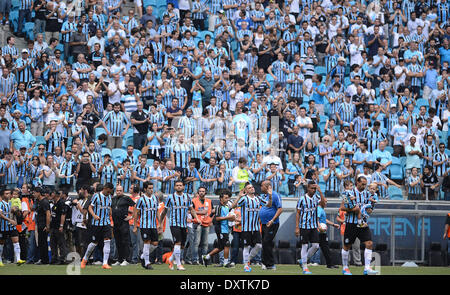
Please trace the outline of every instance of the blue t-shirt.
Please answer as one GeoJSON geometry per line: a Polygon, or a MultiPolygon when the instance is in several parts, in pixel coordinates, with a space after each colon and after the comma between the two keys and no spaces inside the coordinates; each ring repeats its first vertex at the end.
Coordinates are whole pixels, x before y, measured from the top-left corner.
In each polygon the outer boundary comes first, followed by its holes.
{"type": "Polygon", "coordinates": [[[312,96],[312,97],[316,104],[324,104],[324,96],[320,95],[317,91],[318,89],[320,92],[324,92],[326,89],[325,85],[323,84],[318,85],[314,82],[312,85],[312,87],[314,90],[312,96]]]}
{"type": "Polygon", "coordinates": [[[320,206],[318,206],[317,209],[317,214],[319,222],[320,223],[325,223],[326,225],[326,213],[324,209],[320,206]]]}
{"type": "MultiPolygon", "coordinates": [[[[262,224],[267,224],[275,215],[278,208],[282,208],[282,202],[280,196],[274,190],[272,193],[272,206],[270,207],[264,206],[260,209],[259,216],[262,224]]],[[[274,221],[274,225],[275,224],[279,223],[279,218],[278,218],[274,221]]],[[[268,196],[264,194],[264,200],[268,201],[268,196]]]]}
{"type": "MultiPolygon", "coordinates": [[[[221,222],[220,220],[221,232],[222,233],[229,233],[229,231],[228,220],[222,220],[221,222]]],[[[219,216],[222,217],[227,217],[229,213],[229,208],[225,206],[221,206],[220,208],[221,208],[219,216]]]]}

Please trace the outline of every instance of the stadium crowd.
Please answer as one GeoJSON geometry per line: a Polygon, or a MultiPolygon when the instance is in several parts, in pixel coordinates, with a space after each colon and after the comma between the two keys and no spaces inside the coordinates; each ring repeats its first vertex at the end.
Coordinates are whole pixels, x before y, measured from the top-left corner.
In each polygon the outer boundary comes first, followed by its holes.
{"type": "MultiPolygon", "coordinates": [[[[345,190],[344,181],[373,183],[380,199],[450,200],[448,133],[449,122],[450,4],[442,0],[401,1],[293,0],[285,1],[193,0],[167,1],[164,12],[147,1],[135,1],[135,9],[123,11],[123,0],[60,1],[20,0],[17,36],[23,37],[22,28],[33,16],[35,40],[29,40],[26,48],[19,51],[15,46],[15,36],[10,36],[2,48],[0,86],[0,180],[2,187],[3,212],[12,211],[23,223],[16,226],[20,239],[7,244],[5,255],[9,260],[48,263],[46,234],[51,238],[52,254],[64,256],[69,241],[82,256],[88,249],[99,261],[102,253],[88,245],[81,231],[95,214],[90,212],[88,200],[97,192],[116,195],[111,206],[127,207],[119,217],[112,215],[118,264],[138,261],[140,248],[161,246],[157,237],[140,247],[142,241],[133,226],[136,218],[131,209],[151,184],[161,211],[182,180],[184,194],[191,195],[194,211],[202,212],[202,220],[192,217],[187,238],[192,250],[185,259],[195,264],[206,253],[208,227],[212,223],[210,202],[205,204],[205,195],[237,195],[250,183],[256,195],[268,193],[261,185],[266,179],[277,196],[300,198],[309,192],[308,185],[319,189],[324,198],[339,198],[345,190]],[[20,245],[22,259],[12,257],[20,245]],[[39,239],[36,245],[35,230],[39,239]]],[[[8,22],[9,3],[4,0],[0,15],[8,22]]],[[[61,263],[65,259],[54,256],[51,263],[61,263]]],[[[162,251],[157,251],[157,261],[162,262],[162,251]]],[[[240,248],[237,233],[234,247],[240,248]]],[[[5,228],[13,224],[4,220],[5,228]]]]}

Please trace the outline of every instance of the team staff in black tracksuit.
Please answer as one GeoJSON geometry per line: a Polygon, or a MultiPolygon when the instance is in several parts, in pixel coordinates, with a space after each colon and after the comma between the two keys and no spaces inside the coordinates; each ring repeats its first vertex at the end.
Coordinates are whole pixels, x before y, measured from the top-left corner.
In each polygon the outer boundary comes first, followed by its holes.
{"type": "Polygon", "coordinates": [[[123,194],[123,187],[120,185],[116,185],[116,195],[112,199],[111,208],[112,206],[112,216],[114,225],[113,230],[115,240],[118,253],[118,263],[127,264],[127,259],[130,253],[130,234],[129,221],[130,217],[128,217],[129,207],[135,206],[135,203],[130,197],[123,194]]]}

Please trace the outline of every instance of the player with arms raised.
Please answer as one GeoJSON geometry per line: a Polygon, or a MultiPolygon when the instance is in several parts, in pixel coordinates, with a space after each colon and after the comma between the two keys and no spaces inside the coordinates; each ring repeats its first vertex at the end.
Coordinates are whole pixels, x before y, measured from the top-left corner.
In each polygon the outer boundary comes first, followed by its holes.
{"type": "Polygon", "coordinates": [[[178,179],[175,183],[175,193],[169,195],[166,201],[165,207],[161,213],[159,224],[161,224],[169,210],[170,214],[170,227],[172,236],[175,244],[172,256],[169,259],[169,268],[173,271],[173,260],[174,258],[177,265],[177,270],[186,270],[181,263],[181,248],[184,248],[187,236],[187,222],[188,210],[193,218],[198,220],[199,225],[201,222],[196,213],[191,199],[188,194],[184,193],[184,182],[178,179]]]}
{"type": "Polygon", "coordinates": [[[271,191],[268,195],[268,199],[266,200],[255,194],[255,189],[252,184],[246,183],[243,190],[240,191],[237,199],[233,202],[232,208],[241,207],[241,213],[242,235],[244,242],[243,258],[244,262],[244,272],[251,272],[250,262],[252,258],[256,256],[262,248],[262,242],[260,228],[259,211],[262,206],[272,207],[272,198],[271,191]]]}
{"type": "Polygon", "coordinates": [[[367,182],[366,178],[362,176],[357,178],[356,187],[352,189],[352,193],[355,198],[352,202],[354,202],[352,209],[345,205],[345,201],[343,200],[340,207],[342,211],[346,212],[345,219],[344,245],[342,251],[342,255],[343,275],[351,275],[348,266],[349,250],[357,237],[365,246],[364,258],[365,262],[364,275],[371,275],[379,273],[369,267],[372,259],[372,248],[373,246],[371,232],[368,226],[366,227],[358,227],[358,215],[356,207],[361,208],[367,204],[371,204],[370,193],[366,190],[367,182]]]}
{"type": "Polygon", "coordinates": [[[299,198],[297,205],[296,216],[296,225],[295,234],[298,238],[300,235],[300,241],[302,246],[301,251],[301,261],[299,261],[300,265],[303,269],[303,274],[312,274],[307,267],[307,262],[308,258],[312,257],[319,248],[318,222],[317,209],[320,203],[324,198],[319,186],[313,182],[309,182],[307,185],[307,193],[299,198]],[[311,243],[311,247],[308,251],[308,243],[311,243]],[[318,189],[319,194],[315,194],[318,189]]]}

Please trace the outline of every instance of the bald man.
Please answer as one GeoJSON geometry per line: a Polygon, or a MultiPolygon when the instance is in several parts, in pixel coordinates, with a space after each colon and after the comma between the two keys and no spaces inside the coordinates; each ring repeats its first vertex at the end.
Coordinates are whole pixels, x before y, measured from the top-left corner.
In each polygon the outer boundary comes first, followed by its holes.
{"type": "Polygon", "coordinates": [[[128,265],[127,258],[128,260],[130,249],[130,229],[128,221],[132,218],[129,215],[129,207],[135,207],[135,202],[128,196],[124,195],[123,187],[120,185],[116,185],[116,193],[112,200],[111,206],[112,210],[112,217],[114,224],[113,231],[118,252],[118,261],[113,265],[119,265],[124,266],[128,265]]]}
{"type": "Polygon", "coordinates": [[[276,192],[272,190],[272,186],[270,181],[266,180],[261,183],[261,190],[263,194],[261,197],[267,200],[271,194],[272,198],[272,204],[270,207],[264,206],[260,209],[260,213],[259,214],[262,225],[262,269],[269,269],[276,270],[276,267],[274,263],[273,250],[272,242],[276,235],[277,231],[279,227],[279,217],[283,210],[281,197],[276,192]]]}

